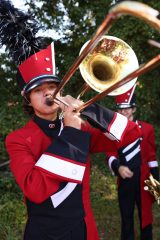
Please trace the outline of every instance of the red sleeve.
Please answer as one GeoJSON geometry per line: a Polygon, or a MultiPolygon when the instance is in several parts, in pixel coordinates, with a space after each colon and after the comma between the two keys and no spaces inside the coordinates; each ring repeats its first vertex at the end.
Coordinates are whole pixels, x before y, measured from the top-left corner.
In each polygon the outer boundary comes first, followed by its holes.
{"type": "Polygon", "coordinates": [[[118,173],[118,170],[120,166],[120,161],[118,157],[118,149],[121,147],[126,146],[133,142],[137,139],[143,134],[138,126],[138,125],[131,121],[128,121],[127,125],[122,136],[122,137],[121,141],[117,142],[117,145],[115,150],[110,149],[106,151],[106,160],[110,169],[111,169],[112,173],[114,172],[117,176],[118,173]]]}
{"type": "Polygon", "coordinates": [[[156,150],[155,137],[154,130],[153,126],[148,124],[149,125],[145,125],[143,126],[142,124],[142,127],[144,134],[143,136],[144,140],[142,140],[141,146],[143,154],[145,157],[146,161],[147,161],[150,168],[153,168],[158,167],[158,162],[156,158],[156,150]]]}
{"type": "Polygon", "coordinates": [[[137,139],[141,137],[142,136],[142,132],[138,125],[135,122],[128,120],[128,122],[123,134],[123,136],[121,140],[118,144],[118,148],[124,146],[125,146],[133,142],[137,139]]]}
{"type": "Polygon", "coordinates": [[[16,136],[16,140],[15,137],[11,135],[7,137],[6,141],[6,145],[10,158],[10,164],[11,170],[15,178],[17,183],[22,190],[25,196],[31,200],[32,201],[38,203],[43,202],[47,197],[51,195],[57,191],[59,187],[59,180],[58,182],[54,177],[49,175],[49,174],[43,172],[39,169],[35,168],[35,163],[36,161],[30,150],[27,145],[24,144],[24,140],[20,136],[16,136]]]}
{"type": "MultiPolygon", "coordinates": [[[[73,137],[69,137],[69,130],[65,130],[62,138],[57,138],[50,146],[49,153],[44,152],[39,159],[35,159],[35,157],[31,151],[30,147],[27,144],[25,138],[16,132],[14,132],[7,137],[6,141],[6,145],[10,158],[10,166],[16,181],[22,190],[25,196],[34,202],[38,203],[42,202],[58,190],[60,182],[64,181],[78,183],[82,182],[85,169],[85,162],[79,162],[82,160],[86,161],[88,156],[89,146],[89,138],[83,141],[84,145],[83,143],[81,147],[82,138],[87,135],[80,130],[79,137],[77,140],[73,137]],[[78,154],[79,158],[78,161],[74,160],[78,154]],[[56,153],[52,155],[52,149],[56,153]],[[62,157],[64,153],[67,157],[62,157]],[[62,153],[60,156],[60,151],[62,153]]],[[[73,129],[71,132],[73,136],[73,131],[79,131],[75,129],[73,129]]]]}
{"type": "Polygon", "coordinates": [[[159,169],[158,162],[156,158],[156,147],[155,140],[154,129],[152,125],[144,123],[145,122],[140,122],[141,125],[142,123],[142,129],[143,133],[142,140],[140,146],[141,144],[141,149],[142,157],[143,161],[142,161],[144,165],[147,164],[150,170],[151,175],[152,174],[155,179],[159,181],[159,169]]]}
{"type": "Polygon", "coordinates": [[[148,162],[151,162],[156,161],[156,148],[155,139],[154,130],[152,126],[151,127],[149,133],[146,140],[147,140],[147,149],[146,147],[147,151],[147,156],[148,162]]]}
{"type": "MultiPolygon", "coordinates": [[[[114,155],[114,153],[116,154],[118,148],[129,144],[136,140],[137,138],[141,137],[142,133],[140,128],[137,125],[137,124],[131,121],[127,120],[127,123],[122,134],[121,139],[120,141],[117,141],[113,136],[108,133],[104,133],[102,132],[98,129],[91,127],[89,123],[86,123],[85,127],[83,127],[84,130],[90,132],[91,136],[90,152],[92,153],[103,152],[107,152],[114,155]]],[[[118,125],[117,128],[119,127],[118,125]]]]}

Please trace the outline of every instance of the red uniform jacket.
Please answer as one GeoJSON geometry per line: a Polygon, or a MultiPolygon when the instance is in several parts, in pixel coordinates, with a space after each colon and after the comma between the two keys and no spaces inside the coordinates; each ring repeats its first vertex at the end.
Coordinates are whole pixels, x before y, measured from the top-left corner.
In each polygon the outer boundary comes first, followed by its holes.
{"type": "MultiPolygon", "coordinates": [[[[137,124],[142,131],[142,136],[140,139],[140,146],[141,164],[140,169],[141,167],[141,180],[140,184],[141,188],[141,196],[142,216],[142,228],[152,223],[153,219],[152,214],[152,205],[154,201],[153,197],[152,196],[148,191],[144,190],[145,183],[143,182],[149,177],[152,168],[158,167],[158,163],[156,159],[156,148],[155,141],[154,130],[152,125],[141,121],[137,121],[137,124]]],[[[118,153],[116,149],[116,152],[108,153],[107,154],[107,158],[112,161],[113,161],[115,160],[113,159],[118,157],[118,153]]],[[[119,149],[121,147],[121,143],[117,145],[119,149]]],[[[109,163],[109,164],[111,168],[111,163],[109,163]]]]}
{"type": "MultiPolygon", "coordinates": [[[[51,143],[51,139],[47,136],[44,133],[36,123],[31,120],[26,126],[9,134],[6,140],[6,144],[10,157],[10,166],[16,181],[22,190],[25,197],[38,204],[41,203],[54,194],[58,189],[61,181],[66,181],[74,183],[81,183],[83,187],[83,202],[86,215],[85,219],[87,227],[87,240],[98,240],[98,234],[92,213],[90,202],[89,176],[90,174],[90,165],[89,156],[86,164],[76,163],[72,159],[61,157],[60,153],[57,155],[45,153],[46,150],[51,143]],[[74,164],[74,170],[69,173],[67,168],[71,168],[74,164]],[[76,172],[81,174],[76,177],[76,172]],[[53,164],[48,166],[49,163],[53,164]],[[63,169],[63,163],[64,165],[64,172],[63,169]],[[61,165],[59,166],[59,161],[61,165]]],[[[117,141],[110,140],[106,135],[99,130],[91,127],[88,123],[81,128],[85,132],[89,132],[91,136],[89,151],[88,153],[105,152],[109,149],[114,152],[117,141]]],[[[141,132],[135,123],[131,122],[128,122],[122,135],[121,139],[124,145],[128,144],[141,135],[141,132]]],[[[61,147],[61,142],[54,142],[61,147]]],[[[73,151],[77,151],[75,145],[75,149],[73,145],[73,151]]]]}
{"type": "Polygon", "coordinates": [[[152,223],[153,219],[152,214],[152,205],[154,201],[154,200],[150,193],[144,190],[144,186],[145,186],[144,180],[148,179],[151,169],[158,166],[158,163],[156,159],[156,149],[154,131],[153,126],[149,124],[141,121],[138,121],[138,123],[142,130],[142,137],[143,139],[140,144],[141,152],[141,157],[142,161],[141,166],[141,196],[142,216],[142,227],[144,227],[152,223]]]}

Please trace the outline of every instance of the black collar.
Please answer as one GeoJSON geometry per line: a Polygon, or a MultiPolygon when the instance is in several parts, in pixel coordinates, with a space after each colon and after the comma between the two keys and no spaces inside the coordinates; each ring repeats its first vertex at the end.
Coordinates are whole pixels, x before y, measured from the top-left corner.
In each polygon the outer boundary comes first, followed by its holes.
{"type": "Polygon", "coordinates": [[[47,136],[51,137],[55,137],[59,135],[62,129],[61,130],[63,123],[57,118],[56,120],[52,121],[46,120],[39,117],[35,115],[33,119],[40,128],[44,131],[47,136]]]}

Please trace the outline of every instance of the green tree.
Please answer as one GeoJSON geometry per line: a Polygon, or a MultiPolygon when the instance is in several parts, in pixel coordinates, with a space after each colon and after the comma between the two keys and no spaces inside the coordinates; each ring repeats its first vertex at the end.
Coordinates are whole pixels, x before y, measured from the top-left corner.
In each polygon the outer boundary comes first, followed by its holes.
{"type": "MultiPolygon", "coordinates": [[[[55,42],[57,73],[62,78],[77,57],[82,46],[85,42],[92,38],[96,30],[103,20],[112,6],[121,1],[115,0],[38,0],[24,0],[30,11],[34,16],[43,28],[43,33],[39,34],[47,36],[45,41],[49,44],[52,40],[55,42]],[[47,32],[52,29],[51,33],[47,32]]],[[[104,156],[99,155],[94,158],[91,174],[91,195],[93,208],[102,239],[106,239],[106,235],[115,240],[119,234],[119,219],[117,202],[116,197],[115,180],[108,174],[103,162],[104,156]]],[[[22,100],[19,89],[16,82],[16,67],[5,51],[0,57],[0,148],[0,163],[8,160],[8,156],[5,149],[4,143],[6,135],[13,130],[22,126],[27,120],[23,112],[21,104],[22,100]]],[[[2,240],[13,239],[21,239],[25,221],[26,221],[26,211],[22,202],[23,196],[9,172],[0,171],[0,187],[1,191],[0,202],[0,213],[1,217],[0,226],[0,235],[2,240]]],[[[160,50],[148,44],[147,39],[153,39],[160,42],[160,37],[158,33],[145,22],[131,16],[121,16],[112,26],[107,34],[118,37],[125,41],[132,47],[136,54],[141,65],[158,54],[160,50]]],[[[157,68],[139,77],[137,89],[138,113],[138,117],[155,125],[158,154],[158,160],[160,156],[160,132],[159,128],[160,110],[159,100],[160,90],[160,67],[157,68]]],[[[65,88],[64,93],[69,93],[73,96],[77,96],[78,90],[84,82],[78,69],[65,88]]],[[[153,214],[156,218],[154,230],[154,238],[158,240],[159,234],[159,213],[158,206],[153,214]]],[[[114,108],[114,97],[107,96],[100,102],[104,105],[110,108],[114,108]]],[[[149,0],[143,1],[139,1],[147,4],[156,9],[160,9],[160,1],[154,0],[149,0]]],[[[95,94],[92,90],[83,98],[86,100],[95,94]]],[[[17,0],[12,0],[13,4],[17,0]]]]}

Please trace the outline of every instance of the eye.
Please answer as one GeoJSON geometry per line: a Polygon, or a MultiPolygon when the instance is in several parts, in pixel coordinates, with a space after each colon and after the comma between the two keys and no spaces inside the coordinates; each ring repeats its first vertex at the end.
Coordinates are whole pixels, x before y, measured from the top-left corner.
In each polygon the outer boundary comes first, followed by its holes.
{"type": "Polygon", "coordinates": [[[40,93],[41,89],[42,88],[38,87],[34,89],[34,92],[38,93],[39,91],[40,93]]]}
{"type": "Polygon", "coordinates": [[[56,88],[56,85],[55,84],[51,84],[50,86],[49,84],[49,89],[53,89],[52,90],[56,88]]]}

